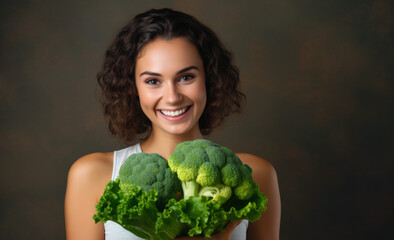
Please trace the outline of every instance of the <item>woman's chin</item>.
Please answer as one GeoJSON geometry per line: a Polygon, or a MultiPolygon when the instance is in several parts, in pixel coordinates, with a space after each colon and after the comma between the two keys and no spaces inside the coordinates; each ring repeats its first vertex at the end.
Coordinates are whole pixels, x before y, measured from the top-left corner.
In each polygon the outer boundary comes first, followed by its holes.
{"type": "Polygon", "coordinates": [[[198,136],[200,133],[200,131],[198,125],[198,121],[196,124],[188,123],[190,122],[185,122],[183,123],[175,124],[171,126],[162,126],[160,129],[168,134],[179,136],[186,136],[193,135],[193,136],[197,134],[198,136]]]}

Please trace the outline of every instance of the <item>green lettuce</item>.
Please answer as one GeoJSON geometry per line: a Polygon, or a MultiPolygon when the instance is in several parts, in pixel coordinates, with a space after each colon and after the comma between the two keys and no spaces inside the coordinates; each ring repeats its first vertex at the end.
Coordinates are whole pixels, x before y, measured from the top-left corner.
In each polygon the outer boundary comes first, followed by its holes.
{"type": "Polygon", "coordinates": [[[120,186],[120,182],[119,178],[114,181],[110,181],[107,186],[96,207],[97,212],[93,217],[96,223],[99,222],[105,222],[109,220],[117,223],[140,238],[156,240],[169,240],[173,239],[180,234],[181,230],[179,225],[162,225],[164,229],[156,230],[156,223],[159,211],[156,205],[158,199],[156,190],[152,189],[148,191],[141,190],[139,186],[130,188],[125,193],[120,186]]]}

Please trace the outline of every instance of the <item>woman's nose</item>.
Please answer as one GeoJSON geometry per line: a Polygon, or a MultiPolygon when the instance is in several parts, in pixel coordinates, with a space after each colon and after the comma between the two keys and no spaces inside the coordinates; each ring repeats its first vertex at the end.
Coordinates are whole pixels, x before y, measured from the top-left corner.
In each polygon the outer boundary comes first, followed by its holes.
{"type": "Polygon", "coordinates": [[[182,95],[179,91],[179,90],[175,84],[169,84],[166,89],[164,98],[165,98],[166,103],[171,105],[175,105],[180,102],[182,101],[182,95]]]}

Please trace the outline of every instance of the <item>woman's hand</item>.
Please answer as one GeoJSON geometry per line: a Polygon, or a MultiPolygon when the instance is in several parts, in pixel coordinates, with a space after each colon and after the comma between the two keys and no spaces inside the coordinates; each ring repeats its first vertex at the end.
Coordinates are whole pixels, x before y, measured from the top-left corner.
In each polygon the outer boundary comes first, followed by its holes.
{"type": "Polygon", "coordinates": [[[196,237],[180,237],[173,240],[189,240],[193,239],[194,240],[230,240],[231,238],[232,233],[236,227],[237,226],[242,222],[242,220],[238,220],[240,221],[232,222],[228,223],[226,227],[223,232],[218,232],[218,233],[213,235],[212,238],[205,238],[200,236],[196,237]]]}

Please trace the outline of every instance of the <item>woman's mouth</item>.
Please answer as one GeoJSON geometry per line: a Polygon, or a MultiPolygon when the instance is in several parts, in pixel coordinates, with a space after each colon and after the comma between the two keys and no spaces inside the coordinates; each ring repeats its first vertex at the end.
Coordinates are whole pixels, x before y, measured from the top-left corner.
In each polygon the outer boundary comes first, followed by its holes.
{"type": "Polygon", "coordinates": [[[183,108],[175,110],[159,110],[161,114],[167,118],[171,118],[171,119],[175,120],[175,118],[177,118],[181,117],[187,113],[191,106],[188,106],[183,108]]]}
{"type": "Polygon", "coordinates": [[[186,113],[187,107],[174,111],[171,111],[161,110],[162,113],[167,116],[172,116],[172,117],[181,115],[181,113],[182,115],[185,111],[186,113]]]}

